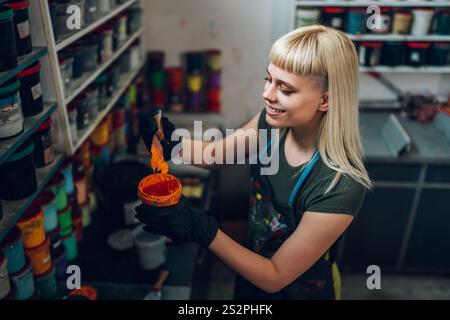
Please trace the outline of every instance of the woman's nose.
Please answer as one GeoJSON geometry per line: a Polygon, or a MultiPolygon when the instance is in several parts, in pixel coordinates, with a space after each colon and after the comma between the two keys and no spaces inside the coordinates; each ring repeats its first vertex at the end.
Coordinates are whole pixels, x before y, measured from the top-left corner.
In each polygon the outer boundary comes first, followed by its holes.
{"type": "Polygon", "coordinates": [[[276,102],[277,98],[276,97],[276,90],[275,86],[269,83],[267,83],[265,87],[262,95],[263,99],[268,101],[272,103],[276,102]]]}

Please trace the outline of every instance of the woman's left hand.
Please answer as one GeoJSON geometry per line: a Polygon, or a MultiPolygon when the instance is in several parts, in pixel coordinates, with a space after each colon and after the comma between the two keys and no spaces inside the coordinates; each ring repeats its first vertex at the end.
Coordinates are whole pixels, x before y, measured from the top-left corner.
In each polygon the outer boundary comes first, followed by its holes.
{"type": "Polygon", "coordinates": [[[215,237],[219,228],[219,225],[215,218],[206,214],[196,207],[183,196],[177,205],[168,207],[158,207],[142,204],[135,209],[137,213],[136,218],[146,225],[143,229],[147,232],[166,236],[176,243],[198,242],[205,247],[208,247],[215,237]]]}

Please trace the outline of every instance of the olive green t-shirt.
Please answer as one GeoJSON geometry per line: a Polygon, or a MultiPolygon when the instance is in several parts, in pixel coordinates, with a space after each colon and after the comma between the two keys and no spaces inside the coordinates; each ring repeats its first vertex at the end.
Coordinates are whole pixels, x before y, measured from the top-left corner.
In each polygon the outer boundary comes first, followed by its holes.
{"type": "MultiPolygon", "coordinates": [[[[306,179],[296,195],[294,204],[295,210],[300,216],[307,211],[313,212],[334,213],[349,214],[353,216],[357,215],[362,205],[366,192],[366,188],[348,175],[342,175],[338,182],[332,190],[325,194],[326,191],[334,179],[336,172],[325,165],[321,158],[306,179]]],[[[272,190],[272,200],[274,205],[279,211],[283,212],[288,209],[288,201],[292,191],[299,177],[298,173],[303,166],[293,167],[287,161],[284,149],[286,134],[280,136],[279,153],[279,171],[276,175],[267,176],[272,190]]],[[[263,110],[259,119],[259,123],[258,127],[261,129],[271,129],[270,125],[266,122],[266,111],[263,110]]]]}

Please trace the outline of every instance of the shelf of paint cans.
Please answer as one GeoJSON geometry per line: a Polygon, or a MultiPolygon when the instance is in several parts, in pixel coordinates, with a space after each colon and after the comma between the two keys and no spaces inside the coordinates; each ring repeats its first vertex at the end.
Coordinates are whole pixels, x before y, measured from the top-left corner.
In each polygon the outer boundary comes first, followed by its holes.
{"type": "Polygon", "coordinates": [[[75,89],[71,91],[66,89],[65,101],[66,105],[72,101],[84,90],[99,76],[121,56],[143,33],[143,29],[141,29],[135,33],[112,55],[110,59],[99,65],[95,71],[88,73],[80,78],[70,81],[70,86],[75,89]]]}
{"type": "Polygon", "coordinates": [[[52,163],[44,167],[36,169],[37,190],[30,196],[25,199],[14,201],[3,201],[1,202],[3,213],[3,218],[0,222],[0,243],[9,231],[19,220],[34,200],[37,197],[60,167],[65,159],[65,155],[61,153],[54,154],[54,159],[52,163]]]}
{"type": "Polygon", "coordinates": [[[374,5],[385,7],[446,7],[450,7],[450,1],[323,1],[319,0],[315,1],[303,1],[299,0],[295,2],[296,6],[301,7],[327,7],[331,6],[338,7],[368,7],[374,5]]]}
{"type": "Polygon", "coordinates": [[[56,103],[45,103],[43,111],[37,115],[30,117],[24,119],[24,129],[21,134],[11,138],[7,139],[0,140],[0,164],[4,162],[20,145],[33,134],[38,127],[42,125],[45,120],[55,111],[57,107],[56,103]]]}
{"type": "Polygon", "coordinates": [[[18,58],[18,66],[13,69],[3,72],[0,73],[0,84],[1,84],[13,77],[18,73],[29,67],[31,65],[47,54],[47,48],[42,47],[36,47],[38,48],[33,48],[32,52],[26,55],[22,56],[18,58]]]}
{"type": "Polygon", "coordinates": [[[97,19],[93,22],[87,25],[79,31],[75,33],[71,33],[64,38],[57,41],[56,46],[56,50],[59,51],[63,49],[76,41],[94,30],[112,18],[118,15],[130,7],[139,0],[128,0],[122,4],[117,6],[107,13],[97,19]]]}
{"type": "Polygon", "coordinates": [[[426,35],[422,36],[408,35],[386,34],[366,34],[360,35],[346,34],[350,39],[354,41],[415,41],[438,42],[450,42],[450,35],[426,35]]]}
{"type": "Polygon", "coordinates": [[[369,67],[361,66],[360,69],[361,72],[365,72],[388,73],[421,73],[438,74],[436,73],[443,74],[450,74],[450,67],[434,67],[430,66],[424,67],[415,67],[403,66],[393,67],[381,66],[369,67]]]}
{"type": "Polygon", "coordinates": [[[145,63],[141,62],[139,66],[131,71],[127,74],[122,76],[119,80],[119,88],[116,92],[110,99],[107,103],[106,108],[105,106],[101,112],[100,111],[94,121],[91,122],[87,128],[77,133],[78,139],[72,142],[72,148],[71,153],[74,154],[89,137],[94,130],[111,110],[128,88],[134,79],[142,69],[145,63]]]}

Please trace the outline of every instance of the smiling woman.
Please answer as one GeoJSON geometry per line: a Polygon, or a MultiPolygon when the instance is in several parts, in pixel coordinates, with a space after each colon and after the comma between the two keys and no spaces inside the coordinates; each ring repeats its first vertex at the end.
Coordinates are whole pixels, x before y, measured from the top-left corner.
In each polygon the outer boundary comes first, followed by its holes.
{"type": "MultiPolygon", "coordinates": [[[[178,206],[159,208],[143,205],[137,208],[137,218],[146,224],[146,231],[163,234],[179,242],[195,241],[207,247],[239,274],[234,295],[241,299],[339,299],[339,273],[333,258],[333,244],[346,230],[360,210],[366,191],[371,184],[361,158],[362,151],[358,127],[358,61],[355,49],[350,39],[344,33],[322,26],[313,26],[297,29],[278,40],[272,47],[263,96],[266,107],[239,131],[229,135],[222,141],[195,141],[188,139],[182,139],[180,155],[192,163],[195,156],[192,150],[220,150],[224,158],[234,153],[237,144],[248,138],[243,132],[261,129],[281,129],[281,134],[273,136],[266,145],[259,145],[259,150],[271,150],[270,154],[279,156],[279,170],[273,175],[262,175],[263,170],[269,163],[259,161],[252,166],[252,193],[249,216],[249,236],[245,247],[235,242],[221,231],[215,219],[201,212],[183,198],[178,206]]],[[[201,163],[204,168],[212,165],[207,163],[201,163]]],[[[171,154],[172,150],[165,150],[164,154],[171,154]]],[[[173,132],[166,132],[165,136],[171,136],[173,132]]],[[[247,146],[246,156],[251,152],[247,146]]]]}

